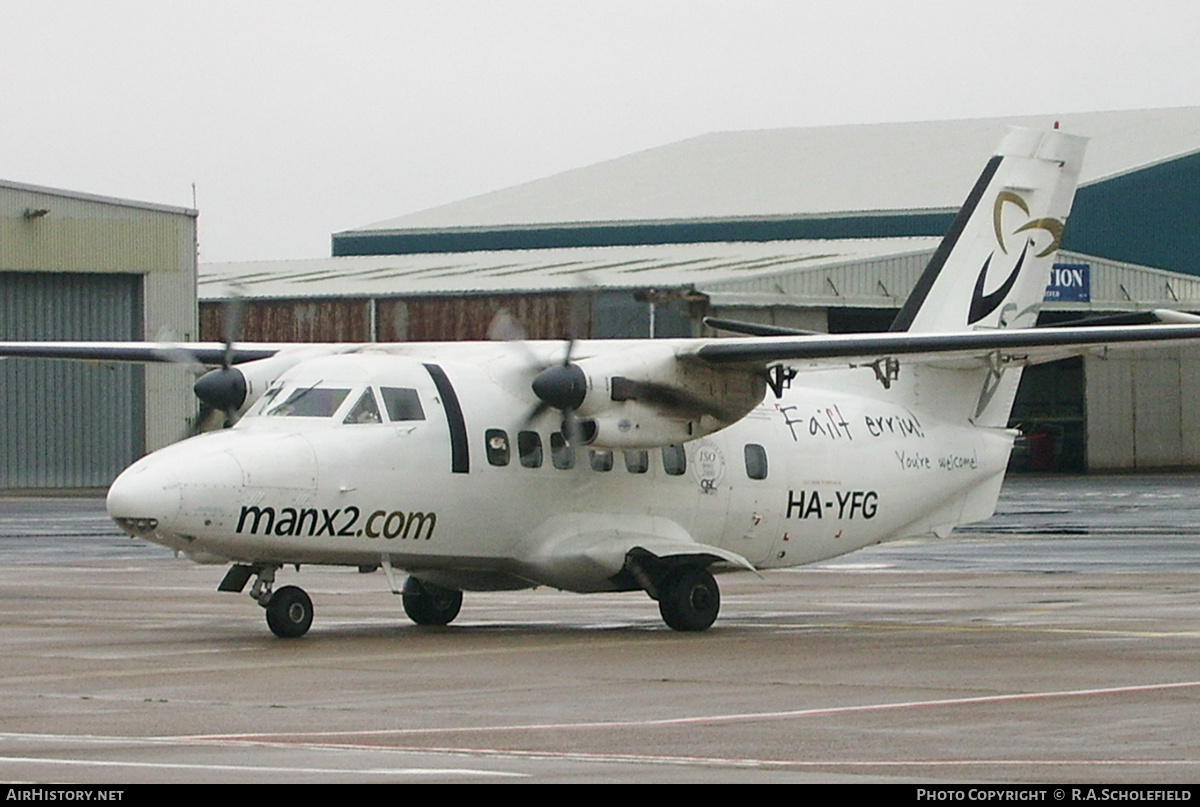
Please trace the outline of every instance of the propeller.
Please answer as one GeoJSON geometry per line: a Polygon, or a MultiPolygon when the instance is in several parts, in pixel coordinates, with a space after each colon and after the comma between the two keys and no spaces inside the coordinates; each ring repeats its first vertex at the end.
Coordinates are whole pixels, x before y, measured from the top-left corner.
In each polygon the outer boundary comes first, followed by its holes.
{"type": "Polygon", "coordinates": [[[530,386],[539,400],[524,418],[523,425],[529,425],[551,409],[558,410],[562,414],[561,432],[570,446],[582,445],[594,436],[595,430],[590,421],[581,421],[576,412],[586,396],[587,390],[585,374],[571,359],[578,334],[583,330],[588,300],[582,293],[572,294],[568,328],[569,332],[561,362],[547,364],[536,356],[528,346],[526,333],[507,308],[500,309],[493,318],[488,329],[488,338],[519,345],[528,358],[531,369],[537,370],[530,386]]]}
{"type": "Polygon", "coordinates": [[[539,400],[525,420],[530,423],[551,408],[558,410],[563,418],[560,429],[568,444],[574,447],[588,443],[594,436],[595,427],[591,421],[581,421],[575,412],[585,399],[587,391],[586,377],[582,369],[570,361],[575,339],[570,339],[561,364],[555,364],[545,368],[534,377],[531,388],[539,400]]]}
{"type": "Polygon", "coordinates": [[[246,399],[247,387],[245,376],[232,365],[235,354],[235,343],[240,332],[245,308],[244,297],[238,288],[233,288],[233,294],[222,309],[222,339],[225,347],[220,367],[209,371],[195,381],[193,391],[202,404],[193,427],[194,433],[199,433],[218,411],[225,413],[223,427],[233,426],[237,419],[236,413],[246,399]]]}

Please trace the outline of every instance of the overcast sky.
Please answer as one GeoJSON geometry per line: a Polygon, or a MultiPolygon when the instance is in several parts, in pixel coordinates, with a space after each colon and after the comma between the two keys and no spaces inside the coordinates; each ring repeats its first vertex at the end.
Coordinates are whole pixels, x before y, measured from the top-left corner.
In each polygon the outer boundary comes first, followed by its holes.
{"type": "Polygon", "coordinates": [[[202,262],[327,256],[331,233],[712,131],[1200,105],[1199,3],[1189,1],[994,2],[751,2],[579,2],[251,2],[0,1],[0,178],[187,207],[196,183],[202,262]]]}

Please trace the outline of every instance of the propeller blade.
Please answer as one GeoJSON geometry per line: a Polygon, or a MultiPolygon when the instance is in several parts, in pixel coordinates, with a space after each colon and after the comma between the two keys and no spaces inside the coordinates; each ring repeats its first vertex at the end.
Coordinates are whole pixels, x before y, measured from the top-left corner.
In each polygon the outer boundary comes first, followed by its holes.
{"type": "Polygon", "coordinates": [[[234,286],[232,290],[232,294],[223,309],[223,339],[225,346],[222,366],[225,370],[231,367],[235,343],[240,335],[245,308],[245,299],[240,286],[234,286]]]}
{"type": "MultiPolygon", "coordinates": [[[[152,351],[155,356],[161,360],[185,368],[195,376],[200,376],[207,372],[209,368],[205,365],[191,352],[178,346],[157,348],[152,351]]],[[[159,343],[173,343],[178,342],[177,336],[170,328],[163,328],[156,334],[155,341],[159,343]]]]}

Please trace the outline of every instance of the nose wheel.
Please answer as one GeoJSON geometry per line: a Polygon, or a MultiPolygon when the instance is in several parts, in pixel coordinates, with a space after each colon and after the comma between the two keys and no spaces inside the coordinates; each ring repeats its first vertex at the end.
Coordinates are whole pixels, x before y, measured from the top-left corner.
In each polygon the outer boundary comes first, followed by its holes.
{"type": "Polygon", "coordinates": [[[274,592],[265,606],[267,623],[273,633],[280,638],[297,638],[303,636],[310,628],[313,616],[313,608],[311,599],[303,589],[295,586],[285,586],[274,592]]]}
{"type": "Polygon", "coordinates": [[[286,586],[273,591],[273,585],[278,565],[256,565],[238,564],[231,567],[217,590],[221,591],[240,592],[252,575],[256,578],[249,595],[265,609],[268,626],[275,635],[281,638],[297,638],[306,634],[311,625],[313,617],[313,607],[311,599],[303,589],[295,586],[286,586]]]}

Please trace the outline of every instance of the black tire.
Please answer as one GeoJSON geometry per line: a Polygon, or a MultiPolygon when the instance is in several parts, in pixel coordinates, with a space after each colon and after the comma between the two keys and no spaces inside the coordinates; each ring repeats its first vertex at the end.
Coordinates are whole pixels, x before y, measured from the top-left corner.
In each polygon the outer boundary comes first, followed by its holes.
{"type": "Polygon", "coordinates": [[[456,618],[460,611],[463,598],[463,591],[445,588],[422,582],[414,577],[409,577],[405,582],[402,594],[402,601],[405,612],[415,624],[430,626],[445,626],[456,618]]]}
{"type": "Polygon", "coordinates": [[[704,631],[714,623],[720,609],[720,596],[717,584],[712,575],[706,569],[694,567],[682,567],[670,573],[660,588],[659,608],[664,622],[673,629],[679,631],[704,631]]]}
{"type": "Polygon", "coordinates": [[[286,586],[273,593],[266,607],[266,620],[272,632],[279,638],[297,638],[306,634],[311,625],[313,617],[313,606],[310,598],[301,588],[294,586],[286,586]]]}

